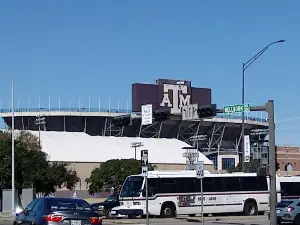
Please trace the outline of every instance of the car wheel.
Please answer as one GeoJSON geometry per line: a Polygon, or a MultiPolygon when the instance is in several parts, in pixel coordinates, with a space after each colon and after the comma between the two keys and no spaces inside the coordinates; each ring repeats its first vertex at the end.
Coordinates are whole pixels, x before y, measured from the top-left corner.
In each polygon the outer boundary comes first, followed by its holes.
{"type": "Polygon", "coordinates": [[[111,209],[107,209],[105,213],[105,217],[108,219],[112,218],[111,217],[111,209]]]}
{"type": "Polygon", "coordinates": [[[300,225],[300,214],[297,214],[295,218],[294,219],[294,224],[296,225],[300,225]]]}

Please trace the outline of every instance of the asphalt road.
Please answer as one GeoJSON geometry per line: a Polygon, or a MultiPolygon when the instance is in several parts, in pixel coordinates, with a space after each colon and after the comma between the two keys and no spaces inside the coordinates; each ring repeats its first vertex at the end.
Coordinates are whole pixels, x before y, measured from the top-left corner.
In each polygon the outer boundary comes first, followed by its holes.
{"type": "MultiPolygon", "coordinates": [[[[270,223],[266,216],[241,217],[237,216],[235,217],[205,217],[204,224],[205,225],[269,225],[270,223]]],[[[161,225],[172,225],[176,224],[181,225],[199,225],[200,223],[201,218],[197,217],[193,217],[193,220],[187,220],[188,218],[181,217],[183,218],[169,219],[150,219],[150,224],[161,225]]],[[[105,220],[103,221],[103,225],[115,225],[119,224],[138,225],[146,225],[146,220],[144,219],[120,219],[116,220],[105,220]]],[[[12,225],[13,221],[11,218],[0,218],[0,225],[12,225]]]]}

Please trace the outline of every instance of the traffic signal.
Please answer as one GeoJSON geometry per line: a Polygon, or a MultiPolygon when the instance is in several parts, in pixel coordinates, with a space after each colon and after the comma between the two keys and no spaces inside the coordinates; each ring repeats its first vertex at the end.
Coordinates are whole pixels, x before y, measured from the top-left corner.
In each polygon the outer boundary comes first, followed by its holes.
{"type": "Polygon", "coordinates": [[[165,108],[167,109],[163,109],[155,110],[153,113],[153,117],[155,121],[155,122],[159,122],[167,120],[171,117],[170,116],[171,113],[169,108],[165,108]]]}
{"type": "Polygon", "coordinates": [[[216,116],[217,112],[216,104],[212,104],[210,105],[199,105],[198,108],[197,112],[199,116],[199,118],[205,118],[212,117],[216,116]]]}
{"type": "Polygon", "coordinates": [[[119,127],[131,125],[132,119],[130,113],[129,115],[119,116],[113,118],[111,122],[112,125],[119,126],[119,127]]]}

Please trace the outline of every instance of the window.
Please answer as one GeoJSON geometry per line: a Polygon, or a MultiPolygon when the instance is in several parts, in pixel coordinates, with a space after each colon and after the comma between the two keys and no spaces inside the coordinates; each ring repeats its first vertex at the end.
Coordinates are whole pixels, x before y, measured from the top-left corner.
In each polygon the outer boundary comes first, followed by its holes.
{"type": "Polygon", "coordinates": [[[50,210],[58,210],[56,209],[65,210],[71,209],[82,210],[92,210],[91,206],[85,201],[81,199],[77,199],[59,198],[50,198],[48,199],[47,200],[47,208],[50,210]]]}
{"type": "MultiPolygon", "coordinates": [[[[157,180],[159,179],[153,178],[148,178],[148,196],[150,197],[154,196],[157,192],[158,188],[157,187],[157,180]]],[[[142,195],[143,195],[144,198],[146,196],[145,187],[144,187],[142,195]]]]}
{"type": "Polygon", "coordinates": [[[176,193],[177,189],[176,191],[176,179],[174,178],[159,178],[158,180],[157,178],[158,184],[158,192],[161,193],[176,193]]]}
{"type": "Polygon", "coordinates": [[[261,188],[259,184],[258,185],[259,181],[259,177],[253,176],[251,177],[242,177],[240,178],[242,187],[243,192],[244,191],[260,191],[261,188]]]}
{"type": "Polygon", "coordinates": [[[118,195],[114,194],[110,196],[104,201],[106,202],[110,202],[117,201],[118,197],[118,195]]]}
{"type": "Polygon", "coordinates": [[[281,192],[283,197],[291,196],[298,197],[300,196],[300,183],[296,182],[282,182],[280,183],[281,187],[281,192]]]}
{"type": "Polygon", "coordinates": [[[258,176],[257,179],[258,186],[258,190],[263,191],[268,191],[268,187],[267,180],[266,176],[258,176]]]}
{"type": "Polygon", "coordinates": [[[223,192],[227,190],[225,189],[223,179],[222,181],[221,177],[215,177],[211,180],[213,180],[214,186],[214,191],[217,192],[223,192]]]}
{"type": "Polygon", "coordinates": [[[194,188],[195,190],[194,186],[195,186],[194,180],[196,179],[192,178],[176,178],[176,185],[177,191],[175,192],[180,193],[191,193],[195,191],[194,188]]]}
{"type": "Polygon", "coordinates": [[[41,199],[39,199],[33,207],[32,210],[34,212],[36,212],[40,210],[42,206],[43,200],[41,199]]]}
{"type": "Polygon", "coordinates": [[[232,191],[241,191],[240,178],[238,177],[223,177],[222,179],[225,190],[229,192],[232,191]]]}
{"type": "Polygon", "coordinates": [[[25,210],[27,211],[31,211],[38,200],[39,199],[34,199],[26,208],[25,210]]]}
{"type": "Polygon", "coordinates": [[[293,203],[293,201],[280,201],[282,202],[278,203],[276,207],[279,208],[285,208],[289,206],[289,205],[293,203]]]}
{"type": "Polygon", "coordinates": [[[131,176],[127,178],[124,183],[120,194],[120,197],[139,197],[141,192],[142,186],[144,179],[144,177],[138,176],[131,176]]]}
{"type": "Polygon", "coordinates": [[[235,158],[222,158],[222,169],[224,170],[229,169],[233,167],[235,167],[235,158]]]}
{"type": "MultiPolygon", "coordinates": [[[[215,184],[215,180],[217,180],[216,178],[210,177],[205,177],[203,180],[203,192],[216,192],[219,187],[216,187],[215,184]]],[[[195,192],[201,192],[201,183],[200,179],[196,179],[195,182],[195,192]]]]}

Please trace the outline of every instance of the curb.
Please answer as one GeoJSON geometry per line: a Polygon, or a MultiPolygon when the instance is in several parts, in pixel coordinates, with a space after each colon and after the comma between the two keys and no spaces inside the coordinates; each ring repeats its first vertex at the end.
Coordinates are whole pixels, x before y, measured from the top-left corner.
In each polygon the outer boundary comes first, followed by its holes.
{"type": "Polygon", "coordinates": [[[110,222],[108,223],[119,224],[143,224],[139,221],[122,221],[110,220],[106,220],[110,222]]]}
{"type": "MultiPolygon", "coordinates": [[[[246,216],[242,217],[237,216],[235,217],[214,217],[210,218],[208,217],[204,218],[204,221],[207,222],[221,221],[236,220],[242,220],[244,221],[256,219],[261,219],[265,217],[263,216],[258,216],[244,217],[246,216]]],[[[201,219],[187,218],[176,218],[174,219],[184,220],[188,222],[197,222],[201,223],[201,219]]]]}

